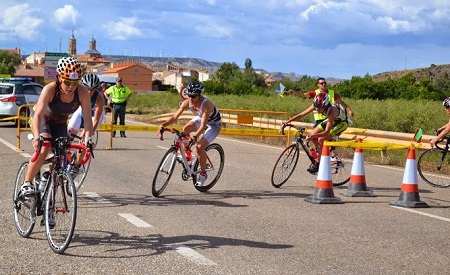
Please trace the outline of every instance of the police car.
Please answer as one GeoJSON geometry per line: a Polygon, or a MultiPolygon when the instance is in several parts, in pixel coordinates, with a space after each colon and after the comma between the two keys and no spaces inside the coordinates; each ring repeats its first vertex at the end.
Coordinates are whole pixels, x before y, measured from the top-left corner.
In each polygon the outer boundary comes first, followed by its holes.
{"type": "MultiPolygon", "coordinates": [[[[33,82],[31,78],[18,77],[20,78],[0,78],[0,117],[0,121],[4,121],[3,119],[12,117],[12,122],[13,120],[17,126],[18,120],[13,117],[18,115],[19,106],[26,104],[34,105],[37,101],[40,94],[43,88],[43,86],[37,83],[33,82]]],[[[20,116],[28,116],[32,114],[32,109],[27,107],[28,108],[21,108],[21,112],[20,116]]],[[[27,127],[27,121],[21,120],[21,127],[27,127]]]]}

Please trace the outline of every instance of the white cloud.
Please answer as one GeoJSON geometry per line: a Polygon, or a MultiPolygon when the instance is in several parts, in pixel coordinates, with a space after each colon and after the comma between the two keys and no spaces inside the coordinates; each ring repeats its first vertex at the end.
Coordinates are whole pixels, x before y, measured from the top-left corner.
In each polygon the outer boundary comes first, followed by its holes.
{"type": "Polygon", "coordinates": [[[137,21],[137,17],[131,17],[129,18],[121,18],[120,17],[118,21],[110,21],[106,23],[101,26],[113,40],[125,40],[131,37],[138,37],[142,35],[142,31],[138,29],[135,25],[137,21]]]}
{"type": "Polygon", "coordinates": [[[36,9],[30,8],[30,4],[22,4],[18,5],[6,7],[0,15],[0,40],[8,41],[15,38],[19,38],[27,40],[31,40],[39,35],[38,28],[43,24],[43,20],[36,15],[36,9]]]}
{"type": "Polygon", "coordinates": [[[62,8],[58,8],[60,9],[55,10],[54,15],[55,21],[61,25],[71,27],[76,25],[77,23],[77,19],[79,15],[78,11],[71,5],[66,5],[62,8]]]}

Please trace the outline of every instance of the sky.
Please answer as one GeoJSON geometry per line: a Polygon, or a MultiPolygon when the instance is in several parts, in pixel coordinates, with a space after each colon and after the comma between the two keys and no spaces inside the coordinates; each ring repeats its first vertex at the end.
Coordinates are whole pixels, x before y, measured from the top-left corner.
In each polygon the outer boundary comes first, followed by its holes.
{"type": "Polygon", "coordinates": [[[254,69],[263,69],[270,72],[297,73],[301,75],[331,77],[349,79],[354,76],[372,75],[383,72],[428,67],[432,64],[450,64],[450,1],[446,0],[338,0],[332,1],[314,0],[156,0],[0,0],[0,49],[19,48],[24,55],[36,52],[67,52],[69,39],[73,33],[77,41],[77,53],[81,54],[89,50],[89,42],[93,37],[97,43],[97,50],[104,55],[117,55],[163,57],[187,57],[204,59],[209,61],[234,63],[243,68],[246,59],[250,57],[254,69]]]}

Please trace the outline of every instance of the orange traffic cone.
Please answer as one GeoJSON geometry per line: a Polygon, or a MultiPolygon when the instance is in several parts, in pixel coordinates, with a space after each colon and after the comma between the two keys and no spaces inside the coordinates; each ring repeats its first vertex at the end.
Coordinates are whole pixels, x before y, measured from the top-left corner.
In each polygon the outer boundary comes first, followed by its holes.
{"type": "Polygon", "coordinates": [[[342,203],[341,199],[334,196],[332,178],[331,173],[330,152],[329,147],[324,145],[322,151],[316,184],[316,187],[314,195],[309,196],[304,200],[312,203],[323,204],[338,204],[342,203]]]}
{"type": "Polygon", "coordinates": [[[415,148],[410,148],[408,152],[405,168],[402,186],[401,187],[401,192],[399,196],[398,200],[391,202],[388,204],[402,207],[417,208],[421,208],[430,207],[424,202],[420,201],[418,185],[417,169],[416,165],[415,148]]]}
{"type": "Polygon", "coordinates": [[[356,148],[355,150],[350,179],[347,189],[342,191],[341,194],[351,197],[373,197],[373,191],[367,188],[365,176],[364,161],[363,153],[361,148],[356,148]]]}

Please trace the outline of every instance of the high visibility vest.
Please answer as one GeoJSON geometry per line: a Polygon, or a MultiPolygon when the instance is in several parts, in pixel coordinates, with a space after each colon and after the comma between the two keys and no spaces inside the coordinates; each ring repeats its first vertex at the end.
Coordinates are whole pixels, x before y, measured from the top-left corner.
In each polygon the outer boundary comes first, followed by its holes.
{"type": "Polygon", "coordinates": [[[106,94],[111,94],[112,100],[111,98],[112,103],[124,103],[129,94],[133,93],[132,92],[127,86],[118,87],[115,85],[106,90],[106,94]]]}
{"type": "MultiPolygon", "coordinates": [[[[320,113],[318,113],[315,109],[314,111],[314,119],[315,121],[319,120],[323,120],[327,118],[326,116],[320,113]]],[[[329,98],[331,104],[335,104],[334,95],[334,90],[328,90],[328,94],[329,98]]],[[[320,92],[320,89],[316,89],[315,92],[317,96],[320,92]]]]}

